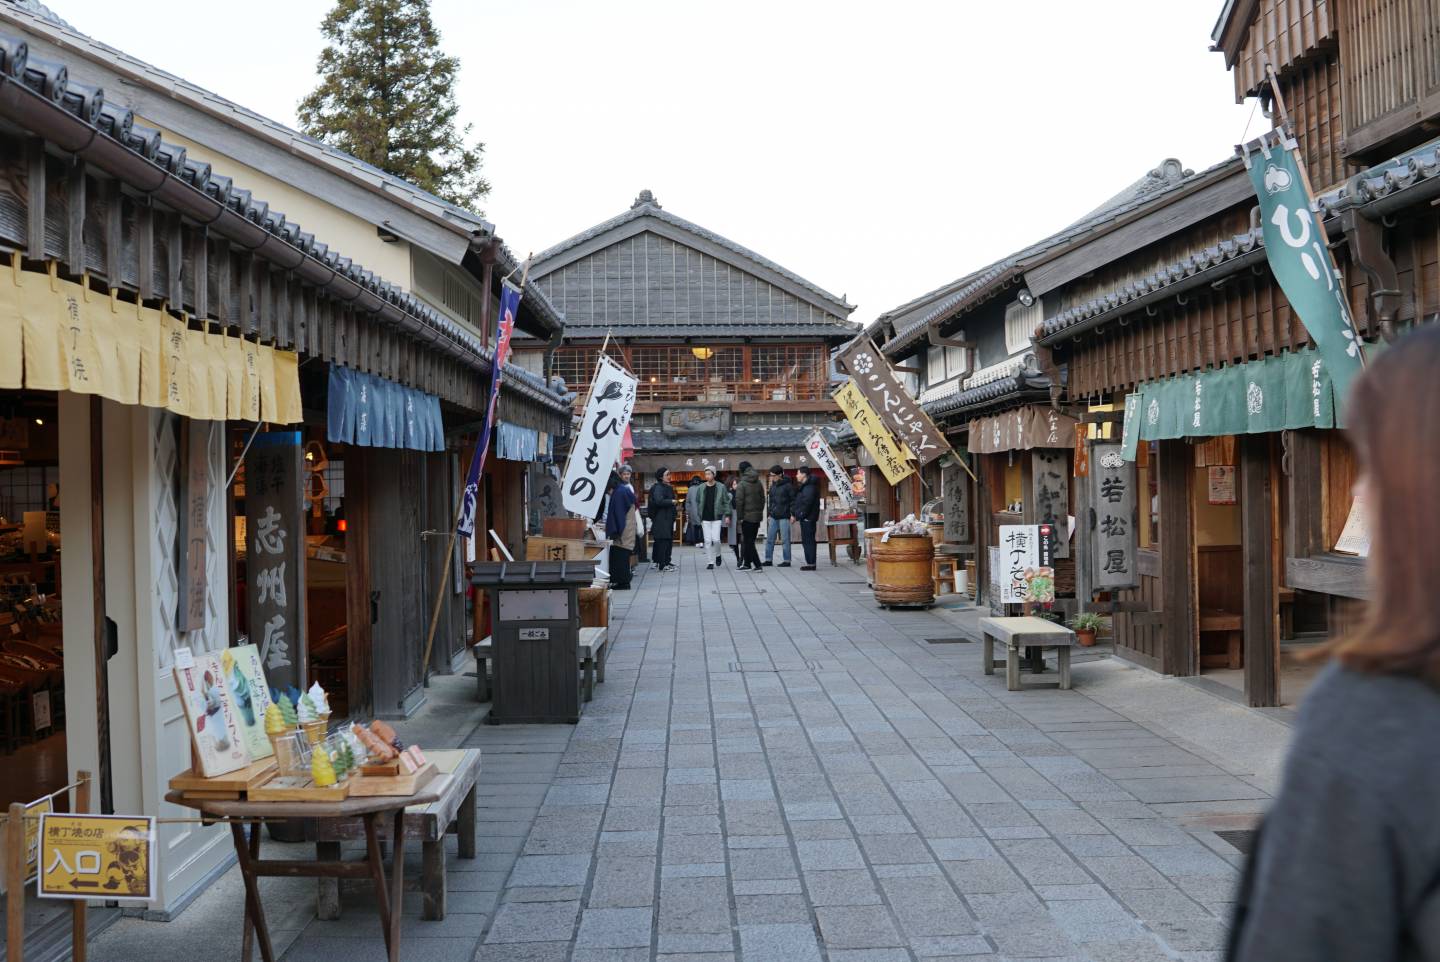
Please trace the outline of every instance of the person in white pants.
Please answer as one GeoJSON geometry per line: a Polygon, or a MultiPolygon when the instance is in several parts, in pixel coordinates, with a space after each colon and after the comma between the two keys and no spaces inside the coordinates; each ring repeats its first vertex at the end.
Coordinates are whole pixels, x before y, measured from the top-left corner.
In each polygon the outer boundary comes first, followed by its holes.
{"type": "Polygon", "coordinates": [[[725,486],[717,483],[714,469],[707,468],[704,473],[704,483],[690,485],[686,499],[687,519],[692,522],[698,521],[702,529],[703,548],[707,562],[707,570],[723,563],[721,551],[721,531],[723,520],[731,514],[731,495],[725,486]]]}

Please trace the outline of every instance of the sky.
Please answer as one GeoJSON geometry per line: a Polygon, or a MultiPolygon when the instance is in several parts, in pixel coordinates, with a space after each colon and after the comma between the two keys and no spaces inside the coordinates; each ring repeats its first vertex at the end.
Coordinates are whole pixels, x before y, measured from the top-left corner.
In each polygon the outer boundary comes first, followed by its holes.
{"type": "MultiPolygon", "coordinates": [[[[444,49],[460,58],[459,115],[485,145],[485,174],[493,186],[483,211],[516,254],[541,250],[629,208],[640,189],[651,189],[666,210],[734,240],[858,306],[852,317],[862,322],[1026,246],[1080,217],[1170,156],[1198,171],[1225,159],[1261,119],[1234,99],[1232,79],[1209,37],[1223,0],[951,0],[704,2],[693,0],[431,0],[444,49]]],[[[294,125],[297,102],[313,87],[327,0],[243,0],[224,17],[176,15],[174,0],[48,0],[77,29],[283,123],[294,125]]]]}

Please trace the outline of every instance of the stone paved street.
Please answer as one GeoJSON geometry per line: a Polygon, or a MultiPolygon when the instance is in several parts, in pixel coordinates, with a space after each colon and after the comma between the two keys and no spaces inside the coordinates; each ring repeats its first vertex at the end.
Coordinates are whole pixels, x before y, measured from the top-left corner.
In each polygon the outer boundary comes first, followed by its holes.
{"type": "Polygon", "coordinates": [[[474,886],[500,889],[473,902],[475,912],[493,912],[477,952],[481,962],[647,960],[892,962],[913,959],[1217,960],[1239,855],[1206,827],[1248,824],[1263,805],[1288,731],[1283,725],[1179,683],[1102,660],[1077,665],[1075,691],[1005,692],[1003,675],[981,675],[978,645],[926,641],[959,636],[955,613],[882,611],[874,605],[859,568],[769,569],[763,574],[705,570],[689,547],[676,574],[645,574],[631,594],[616,593],[608,678],[565,746],[539,757],[497,754],[499,745],[523,746],[536,730],[480,728],[474,740],[488,749],[481,827],[492,835],[474,886]]]}

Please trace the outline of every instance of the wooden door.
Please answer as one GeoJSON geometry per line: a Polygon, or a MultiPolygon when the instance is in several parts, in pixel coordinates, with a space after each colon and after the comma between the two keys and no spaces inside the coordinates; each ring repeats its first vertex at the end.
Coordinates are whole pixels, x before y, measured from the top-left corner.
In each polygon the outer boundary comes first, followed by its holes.
{"type": "Polygon", "coordinates": [[[424,517],[425,455],[410,451],[376,449],[366,453],[370,463],[366,481],[371,587],[375,618],[372,630],[374,712],[381,717],[404,717],[417,707],[421,699],[423,645],[428,624],[425,614],[424,573],[420,534],[424,517]]]}

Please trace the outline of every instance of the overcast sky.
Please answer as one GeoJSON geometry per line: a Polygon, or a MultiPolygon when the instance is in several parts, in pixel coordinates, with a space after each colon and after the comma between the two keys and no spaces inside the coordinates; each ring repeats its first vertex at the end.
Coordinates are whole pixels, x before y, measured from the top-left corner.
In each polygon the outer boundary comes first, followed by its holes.
{"type": "MultiPolygon", "coordinates": [[[[460,114],[486,146],[485,174],[494,186],[485,212],[517,255],[542,249],[627,209],[640,189],[649,187],[666,209],[737,241],[857,305],[861,322],[1062,228],[1172,155],[1196,171],[1228,157],[1245,132],[1252,105],[1238,106],[1222,56],[1207,49],[1222,0],[1033,0],[928,2],[617,0],[432,0],[444,47],[461,58],[460,114]]],[[[75,28],[284,123],[295,125],[296,103],[313,85],[326,0],[245,0],[226,4],[222,17],[169,0],[48,0],[75,28]]]]}

